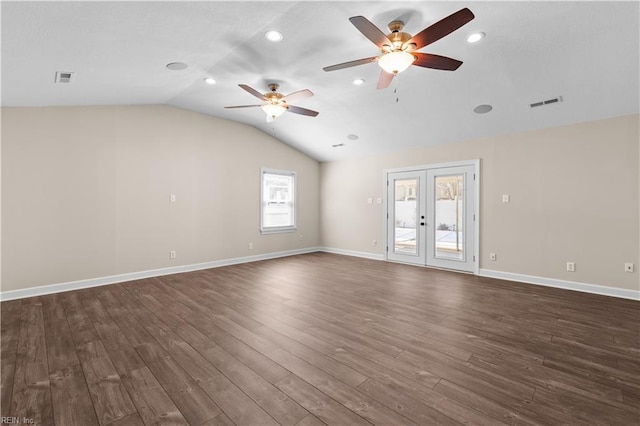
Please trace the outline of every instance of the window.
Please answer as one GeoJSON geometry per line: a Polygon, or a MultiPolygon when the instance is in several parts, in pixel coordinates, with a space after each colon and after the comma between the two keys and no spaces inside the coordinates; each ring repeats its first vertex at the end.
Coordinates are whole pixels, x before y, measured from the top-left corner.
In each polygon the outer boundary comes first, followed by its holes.
{"type": "Polygon", "coordinates": [[[295,172],[269,169],[261,169],[261,233],[294,232],[296,228],[295,172]]]}

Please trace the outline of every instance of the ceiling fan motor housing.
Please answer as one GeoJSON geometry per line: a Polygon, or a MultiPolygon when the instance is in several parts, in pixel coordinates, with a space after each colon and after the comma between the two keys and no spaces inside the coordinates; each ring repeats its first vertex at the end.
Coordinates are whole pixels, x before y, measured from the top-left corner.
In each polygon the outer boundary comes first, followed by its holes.
{"type": "Polygon", "coordinates": [[[404,26],[404,22],[397,20],[389,23],[388,27],[391,32],[386,36],[393,44],[393,46],[390,46],[390,50],[402,50],[404,44],[412,38],[411,34],[401,31],[404,26]]]}
{"type": "Polygon", "coordinates": [[[272,91],[267,93],[264,96],[267,102],[268,102],[275,105],[279,104],[286,105],[285,101],[281,101],[284,97],[282,94],[277,92],[279,85],[274,83],[268,85],[270,89],[272,91]]]}

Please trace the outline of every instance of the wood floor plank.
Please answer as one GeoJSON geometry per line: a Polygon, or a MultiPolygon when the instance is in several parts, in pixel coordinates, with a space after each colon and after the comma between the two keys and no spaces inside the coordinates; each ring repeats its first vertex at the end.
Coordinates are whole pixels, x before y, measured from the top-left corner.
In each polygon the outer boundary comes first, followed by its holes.
{"type": "Polygon", "coordinates": [[[30,419],[37,424],[53,424],[53,411],[46,349],[46,345],[41,298],[32,298],[22,302],[21,306],[20,329],[18,341],[11,404],[11,416],[30,419]]]}
{"type": "Polygon", "coordinates": [[[299,357],[304,359],[316,367],[337,378],[350,386],[356,387],[367,379],[368,377],[334,359],[327,356],[271,329],[264,326],[253,331],[260,335],[289,352],[299,357]]]}
{"type": "Polygon", "coordinates": [[[109,426],[144,426],[144,422],[138,413],[134,413],[132,414],[121,418],[110,423],[109,426]]]}
{"type": "Polygon", "coordinates": [[[96,415],[89,393],[84,375],[82,369],[79,364],[74,364],[57,370],[50,375],[51,383],[51,395],[53,403],[53,412],[56,425],[83,426],[96,425],[100,424],[96,415]]]}
{"type": "Polygon", "coordinates": [[[335,379],[303,360],[279,348],[269,352],[268,356],[286,368],[299,377],[328,395],[359,415],[375,424],[393,424],[397,425],[406,424],[416,424],[398,413],[382,405],[353,388],[335,379]]]}
{"type": "Polygon", "coordinates": [[[328,396],[324,393],[295,376],[291,375],[276,384],[283,392],[294,398],[306,409],[325,423],[329,425],[371,425],[366,420],[328,396]]]}
{"type": "Polygon", "coordinates": [[[136,412],[134,405],[122,382],[118,373],[106,351],[92,320],[85,310],[83,305],[84,293],[92,293],[85,291],[65,295],[62,299],[66,317],[70,325],[71,335],[75,344],[75,352],[80,363],[98,421],[102,425],[106,425],[136,412]]]}
{"type": "Polygon", "coordinates": [[[158,277],[0,303],[2,414],[23,416],[45,425],[190,425],[281,424],[302,426],[362,424],[585,425],[636,425],[640,416],[640,302],[397,264],[324,253],[309,254],[158,277]]]}
{"type": "Polygon", "coordinates": [[[1,402],[0,407],[0,413],[11,414],[11,404],[15,372],[15,362],[2,361],[0,365],[1,380],[0,391],[0,398],[1,402]]]}
{"type": "Polygon", "coordinates": [[[273,418],[223,375],[220,375],[205,383],[202,383],[201,386],[207,394],[214,398],[218,404],[233,423],[240,425],[277,425],[278,423],[273,418]]]}
{"type": "Polygon", "coordinates": [[[281,392],[280,390],[227,353],[221,347],[213,347],[206,350],[204,356],[218,367],[220,371],[255,401],[258,405],[272,416],[278,423],[291,425],[295,424],[308,415],[307,411],[303,409],[300,405],[281,392]]]}
{"type": "Polygon", "coordinates": [[[502,361],[498,364],[480,358],[473,355],[469,361],[469,364],[513,378],[524,384],[528,384],[537,388],[562,389],[568,392],[578,393],[590,398],[607,400],[611,402],[622,402],[622,394],[621,390],[615,387],[601,384],[590,380],[585,380],[569,373],[551,369],[545,366],[534,363],[529,365],[511,361],[502,361]]]}
{"type": "Polygon", "coordinates": [[[1,346],[0,355],[2,360],[11,363],[15,363],[16,354],[20,329],[21,309],[22,302],[19,300],[15,300],[15,301],[3,302],[0,311],[0,336],[1,346]]]}
{"type": "Polygon", "coordinates": [[[82,362],[82,367],[93,402],[95,410],[102,425],[108,424],[127,416],[136,412],[134,405],[129,395],[122,384],[121,379],[111,361],[108,357],[100,357],[84,360],[82,362]]]}
{"type": "Polygon", "coordinates": [[[220,414],[221,410],[217,405],[205,392],[180,366],[177,362],[170,358],[163,358],[149,361],[145,360],[151,371],[158,381],[163,387],[179,409],[188,422],[192,424],[199,424],[220,414]]]}
{"type": "Polygon", "coordinates": [[[148,367],[145,367],[132,371],[122,376],[123,382],[128,389],[133,402],[140,416],[145,424],[188,425],[187,421],[163,388],[150,371],[148,367]]]}
{"type": "Polygon", "coordinates": [[[440,371],[436,368],[431,367],[427,368],[423,365],[408,362],[401,357],[405,357],[406,351],[398,354],[395,358],[383,353],[377,351],[356,341],[351,340],[323,329],[314,328],[308,330],[309,334],[332,343],[337,346],[336,351],[345,350],[352,352],[368,360],[385,367],[399,374],[421,383],[427,386],[434,386],[440,380],[441,376],[440,371]]]}
{"type": "Polygon", "coordinates": [[[19,299],[14,301],[4,302],[0,305],[0,339],[1,343],[0,354],[1,383],[0,392],[0,412],[3,415],[11,413],[11,403],[14,381],[17,351],[20,329],[21,307],[22,303],[19,299]]]}
{"type": "MultiPolygon", "coordinates": [[[[406,417],[419,424],[457,425],[461,424],[448,417],[440,412],[420,403],[417,399],[398,393],[391,388],[381,384],[372,379],[369,379],[356,388],[381,403],[393,409],[406,417]]],[[[473,424],[483,424],[479,420],[482,416],[479,413],[473,420],[473,424]]],[[[489,423],[484,424],[495,425],[497,421],[491,418],[489,423]]]]}
{"type": "Polygon", "coordinates": [[[562,413],[550,410],[547,413],[549,417],[543,418],[538,414],[530,415],[521,409],[517,410],[509,407],[508,403],[506,407],[497,402],[447,380],[443,378],[436,386],[434,390],[440,394],[448,397],[457,401],[465,406],[472,408],[504,423],[512,425],[536,425],[560,423],[570,424],[572,422],[566,423],[569,419],[563,416],[562,413]]]}
{"type": "Polygon", "coordinates": [[[527,385],[504,374],[497,373],[480,367],[476,367],[471,364],[453,363],[446,364],[435,360],[413,354],[409,351],[405,351],[397,357],[399,361],[403,361],[422,370],[429,371],[437,371],[439,375],[443,378],[458,384],[463,384],[470,389],[472,389],[498,400],[505,399],[519,401],[523,399],[527,400],[531,400],[535,390],[534,386],[527,385]]]}
{"type": "Polygon", "coordinates": [[[221,414],[217,416],[213,419],[211,419],[202,424],[202,426],[235,426],[235,424],[225,413],[221,413],[221,414]]]}
{"type": "Polygon", "coordinates": [[[298,426],[324,426],[325,424],[316,417],[315,416],[310,414],[295,425],[298,426]]]}

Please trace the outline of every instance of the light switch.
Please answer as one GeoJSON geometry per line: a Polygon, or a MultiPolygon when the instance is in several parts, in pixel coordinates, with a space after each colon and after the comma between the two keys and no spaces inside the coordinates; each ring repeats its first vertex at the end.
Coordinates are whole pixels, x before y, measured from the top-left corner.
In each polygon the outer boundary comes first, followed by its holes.
{"type": "Polygon", "coordinates": [[[506,194],[503,194],[502,197],[502,202],[505,203],[509,203],[510,201],[510,195],[506,194]]]}
{"type": "Polygon", "coordinates": [[[382,204],[382,199],[383,198],[379,197],[376,199],[376,203],[378,204],[382,204]]]}
{"type": "Polygon", "coordinates": [[[367,200],[367,204],[371,204],[373,203],[373,199],[372,198],[368,198],[367,200]]]}
{"type": "Polygon", "coordinates": [[[171,194],[170,197],[170,202],[176,202],[176,196],[175,194],[171,194]]]}

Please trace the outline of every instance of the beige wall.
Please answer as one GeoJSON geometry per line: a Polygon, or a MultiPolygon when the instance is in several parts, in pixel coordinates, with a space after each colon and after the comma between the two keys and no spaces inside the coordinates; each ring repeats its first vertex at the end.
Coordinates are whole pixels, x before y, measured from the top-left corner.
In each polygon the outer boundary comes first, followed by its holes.
{"type": "Polygon", "coordinates": [[[474,159],[481,159],[481,188],[480,267],[485,269],[634,290],[640,289],[638,274],[640,242],[639,213],[639,116],[635,115],[520,134],[508,135],[347,161],[328,162],[321,165],[321,215],[322,245],[331,248],[382,255],[383,227],[382,205],[367,204],[367,198],[383,197],[383,169],[474,159]],[[635,273],[624,273],[624,262],[635,262],[635,273]],[[576,272],[566,272],[566,261],[576,261],[576,272]],[[502,204],[502,194],[510,194],[511,203],[502,204]],[[497,252],[498,260],[493,262],[489,260],[489,252],[497,252]],[[380,243],[374,247],[373,240],[380,243]]]}
{"type": "Polygon", "coordinates": [[[629,289],[639,289],[640,215],[639,131],[640,117],[636,115],[527,133],[483,139],[322,165],[252,127],[165,106],[111,107],[2,108],[2,292],[45,285],[317,246],[382,255],[383,227],[382,205],[367,204],[367,198],[383,197],[383,169],[481,158],[481,215],[480,268],[629,289]],[[298,175],[299,233],[261,236],[259,232],[259,171],[261,167],[295,170],[298,175]],[[624,262],[635,262],[636,272],[629,274],[622,271],[624,262]],[[565,271],[566,261],[575,261],[578,269],[573,274],[565,271]],[[498,253],[497,262],[488,261],[488,252],[498,253]],[[511,194],[511,203],[501,203],[502,194],[511,194]],[[168,251],[176,249],[178,258],[170,261],[168,251]],[[171,193],[176,194],[177,203],[168,202],[171,193]]]}
{"type": "Polygon", "coordinates": [[[317,246],[319,242],[319,163],[250,126],[165,106],[2,108],[2,291],[6,291],[73,281],[317,246]],[[295,170],[298,178],[298,233],[261,236],[259,232],[260,167],[295,170]],[[178,252],[175,260],[169,260],[169,250],[178,252]],[[170,194],[176,194],[177,203],[169,203],[170,194]],[[254,243],[254,250],[248,250],[248,242],[254,243]]]}

